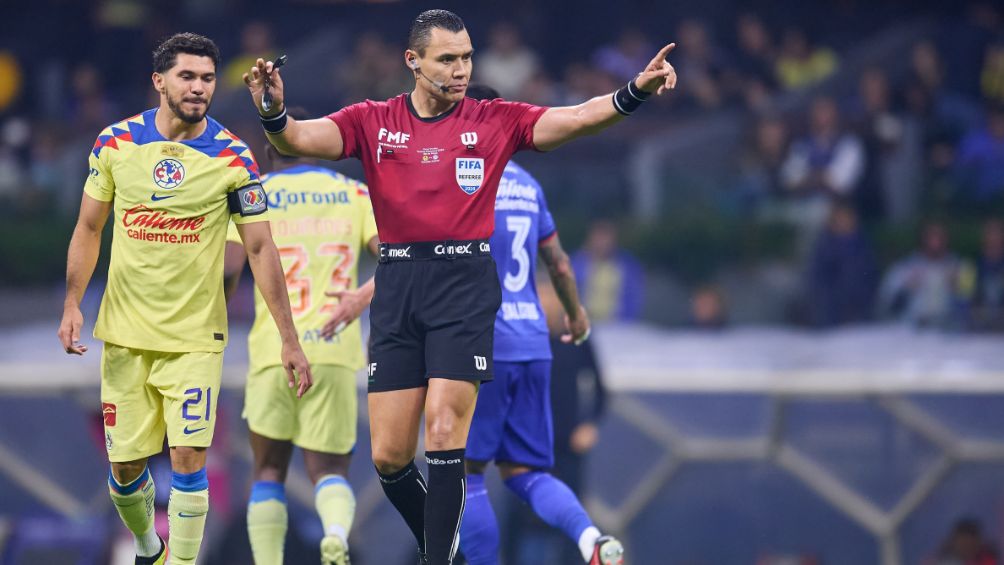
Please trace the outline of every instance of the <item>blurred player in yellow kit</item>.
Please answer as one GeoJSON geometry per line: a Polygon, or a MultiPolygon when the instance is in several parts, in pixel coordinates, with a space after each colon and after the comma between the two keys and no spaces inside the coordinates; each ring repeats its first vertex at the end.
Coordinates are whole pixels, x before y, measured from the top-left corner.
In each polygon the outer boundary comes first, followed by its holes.
{"type": "Polygon", "coordinates": [[[197,561],[209,505],[205,461],[213,435],[227,325],[223,286],[223,258],[228,222],[233,221],[243,239],[258,284],[281,334],[281,363],[291,388],[299,376],[299,396],[311,385],[310,367],[298,341],[287,299],[279,255],[270,235],[265,194],[258,177],[258,168],[247,145],[206,114],[214,92],[220,52],[210,39],[186,32],[167,39],[153,52],[153,85],[160,95],[160,105],[102,130],[93,148],[78,221],[68,248],[67,290],[59,336],[66,353],[81,355],[89,349],[79,341],[83,320],[79,305],[96,265],[104,225],[111,211],[114,225],[107,284],[93,335],[105,342],[101,362],[101,396],[107,452],[112,466],[108,480],[110,495],[123,521],[136,538],[136,564],[193,564],[197,561]],[[154,486],[146,458],[161,451],[166,432],[173,473],[168,509],[170,534],[167,546],[154,531],[154,486]]]}
{"type": "MultiPolygon", "coordinates": [[[[315,487],[315,505],[326,532],[321,542],[322,563],[340,565],[348,564],[348,535],[356,508],[353,492],[345,478],[356,439],[357,402],[355,373],[364,366],[360,326],[354,321],[373,297],[373,279],[357,289],[357,264],[362,247],[377,255],[377,232],[366,185],[307,160],[285,158],[269,145],[265,153],[274,170],[262,179],[268,193],[272,233],[282,259],[295,324],[311,363],[314,384],[310,395],[298,401],[282,384],[278,333],[259,292],[255,299],[255,320],[248,339],[249,372],[246,384],[244,416],[248,422],[254,459],[254,479],[247,511],[248,533],[256,565],[282,565],[287,523],[284,483],[294,444],[303,450],[306,471],[315,487]]],[[[246,257],[233,225],[228,236],[225,275],[232,290],[246,257]]]]}

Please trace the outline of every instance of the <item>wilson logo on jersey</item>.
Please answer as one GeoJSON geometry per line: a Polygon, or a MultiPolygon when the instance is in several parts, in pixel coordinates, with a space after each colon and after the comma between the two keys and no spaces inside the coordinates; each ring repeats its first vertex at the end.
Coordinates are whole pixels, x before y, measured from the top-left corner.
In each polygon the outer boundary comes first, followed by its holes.
{"type": "Polygon", "coordinates": [[[455,172],[456,180],[461,189],[468,195],[472,195],[481,187],[484,180],[484,158],[457,158],[455,172]]]}
{"type": "Polygon", "coordinates": [[[185,170],[181,162],[175,159],[163,159],[154,167],[153,174],[153,179],[158,187],[167,190],[173,189],[177,187],[183,182],[185,175],[185,170]]]}
{"type": "Polygon", "coordinates": [[[477,132],[465,132],[460,135],[461,142],[469,149],[473,149],[476,144],[478,140],[477,132]]]}

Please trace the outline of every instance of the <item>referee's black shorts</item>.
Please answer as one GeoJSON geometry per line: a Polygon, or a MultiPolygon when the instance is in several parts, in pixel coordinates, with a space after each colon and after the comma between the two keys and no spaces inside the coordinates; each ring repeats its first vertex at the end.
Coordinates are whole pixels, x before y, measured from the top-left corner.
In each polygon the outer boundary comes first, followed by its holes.
{"type": "Polygon", "coordinates": [[[427,386],[427,380],[432,377],[480,382],[493,379],[492,353],[495,317],[501,302],[501,291],[495,264],[486,240],[452,242],[427,242],[381,245],[381,258],[375,274],[375,292],[370,311],[371,329],[369,347],[368,392],[390,391],[427,386]]]}

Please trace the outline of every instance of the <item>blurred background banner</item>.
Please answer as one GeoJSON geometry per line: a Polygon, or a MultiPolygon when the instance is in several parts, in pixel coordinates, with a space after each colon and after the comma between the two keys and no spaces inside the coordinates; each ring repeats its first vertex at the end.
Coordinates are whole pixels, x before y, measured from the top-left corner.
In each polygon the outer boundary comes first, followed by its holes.
{"type": "MultiPolygon", "coordinates": [[[[624,537],[632,564],[991,564],[1004,538],[1004,183],[1004,7],[999,2],[799,1],[617,2],[512,0],[508,3],[202,0],[35,0],[6,11],[0,23],[0,341],[0,564],[131,564],[132,542],[109,503],[98,391],[100,348],[89,335],[103,288],[108,242],[83,307],[91,350],[83,359],[64,355],[55,336],[61,312],[66,250],[79,206],[89,151],[102,127],[156,105],[149,54],[160,39],[180,30],[206,34],[222,47],[220,81],[210,113],[261,153],[265,140],[240,76],[257,56],[290,55],[283,73],[291,99],[317,117],[364,98],[385,99],[411,88],[402,53],[410,21],[426,7],[450,8],[464,18],[475,46],[474,77],[510,98],[545,105],[573,104],[619,88],[669,40],[680,86],[599,137],[580,140],[550,154],[520,153],[515,159],[541,182],[575,267],[585,304],[596,321],[594,360],[573,358],[555,376],[557,472],[584,495],[602,527],[624,537]]],[[[210,455],[213,508],[207,528],[204,563],[250,563],[243,513],[250,483],[250,451],[240,415],[252,297],[246,280],[230,307],[233,334],[226,358],[217,439],[210,455]]],[[[366,441],[360,441],[350,477],[360,500],[352,541],[354,564],[409,564],[413,541],[375,481],[366,441]]],[[[565,564],[571,545],[536,522],[504,488],[494,488],[507,564],[565,564]]],[[[311,486],[297,458],[290,482],[289,562],[315,562],[320,526],[313,514],[311,486]]],[[[345,174],[363,178],[357,161],[331,164],[345,174]]],[[[369,437],[363,402],[359,437],[369,437]]],[[[153,463],[156,473],[170,473],[166,460],[153,463]]]]}

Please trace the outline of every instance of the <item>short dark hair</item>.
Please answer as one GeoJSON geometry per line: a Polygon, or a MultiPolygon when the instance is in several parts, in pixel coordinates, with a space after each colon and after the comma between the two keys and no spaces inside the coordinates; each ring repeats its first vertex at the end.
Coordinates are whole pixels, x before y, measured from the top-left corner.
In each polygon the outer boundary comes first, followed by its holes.
{"type": "Polygon", "coordinates": [[[474,83],[469,85],[466,91],[466,96],[476,100],[491,100],[501,98],[501,96],[498,91],[491,87],[480,83],[474,83]]]}
{"type": "Polygon", "coordinates": [[[447,10],[435,9],[425,11],[418,15],[412,24],[409,34],[408,47],[422,55],[430,40],[432,29],[437,28],[442,28],[454,33],[458,33],[466,29],[463,21],[458,15],[447,10]]]}
{"type": "Polygon", "coordinates": [[[174,66],[179,53],[208,57],[213,61],[214,67],[219,68],[220,54],[218,47],[211,39],[195,33],[183,32],[169,37],[158,45],[153,52],[153,71],[157,73],[163,73],[174,66]]]}

